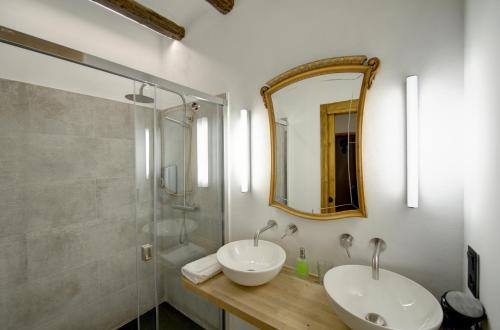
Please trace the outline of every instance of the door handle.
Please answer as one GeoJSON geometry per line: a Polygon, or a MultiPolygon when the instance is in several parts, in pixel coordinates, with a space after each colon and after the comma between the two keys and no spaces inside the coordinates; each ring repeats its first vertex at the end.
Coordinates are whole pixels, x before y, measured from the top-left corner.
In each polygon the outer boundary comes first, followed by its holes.
{"type": "Polygon", "coordinates": [[[141,246],[141,252],[143,261],[149,261],[153,258],[152,249],[152,245],[150,244],[146,244],[141,246]]]}

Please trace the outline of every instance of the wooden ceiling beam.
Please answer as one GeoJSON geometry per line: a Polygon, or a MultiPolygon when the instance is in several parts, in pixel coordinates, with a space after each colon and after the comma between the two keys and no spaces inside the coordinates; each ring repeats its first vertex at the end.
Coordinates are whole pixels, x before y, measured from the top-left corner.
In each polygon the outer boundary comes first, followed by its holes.
{"type": "Polygon", "coordinates": [[[234,6],[234,0],[205,0],[208,2],[213,6],[220,12],[225,15],[226,14],[230,12],[234,6]]]}
{"type": "Polygon", "coordinates": [[[176,24],[176,23],[148,8],[149,7],[144,6],[133,0],[91,0],[94,2],[135,21],[140,24],[145,26],[157,32],[173,39],[180,40],[185,36],[185,28],[176,24]]]}

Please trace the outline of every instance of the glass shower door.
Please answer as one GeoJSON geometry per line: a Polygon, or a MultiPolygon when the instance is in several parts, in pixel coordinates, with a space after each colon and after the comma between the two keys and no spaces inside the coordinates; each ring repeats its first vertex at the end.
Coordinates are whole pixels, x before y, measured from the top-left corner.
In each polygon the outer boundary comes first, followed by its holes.
{"type": "Polygon", "coordinates": [[[136,97],[135,109],[136,199],[138,322],[138,329],[220,329],[222,324],[220,310],[206,301],[185,290],[181,284],[181,267],[194,260],[215,252],[223,243],[223,191],[222,108],[212,103],[190,99],[162,89],[136,83],[135,94],[147,97],[136,97]],[[152,103],[138,103],[139,100],[152,103]]]}
{"type": "Polygon", "coordinates": [[[223,244],[223,174],[222,133],[222,109],[217,105],[207,102],[187,98],[184,104],[169,104],[160,108],[158,112],[158,121],[160,134],[160,179],[158,191],[157,243],[158,277],[158,290],[160,299],[158,308],[160,329],[166,328],[175,329],[222,329],[221,313],[218,308],[183,288],[181,284],[181,266],[214,252],[223,244]]]}
{"type": "MultiPolygon", "coordinates": [[[[152,207],[137,208],[136,202],[134,149],[137,143],[134,132],[135,110],[131,101],[125,98],[125,94],[132,93],[134,84],[132,80],[5,44],[0,44],[0,285],[0,329],[115,329],[137,318],[138,284],[137,280],[136,253],[136,211],[152,207]]],[[[142,278],[151,277],[154,273],[148,268],[142,278]]]]}
{"type": "Polygon", "coordinates": [[[155,238],[155,228],[154,224],[155,214],[154,210],[155,202],[154,198],[155,192],[155,135],[156,87],[136,82],[132,96],[134,100],[135,128],[135,171],[136,225],[136,266],[137,288],[137,321],[131,326],[138,329],[156,329],[157,320],[155,307],[157,303],[156,288],[156,262],[154,258],[155,238]]]}

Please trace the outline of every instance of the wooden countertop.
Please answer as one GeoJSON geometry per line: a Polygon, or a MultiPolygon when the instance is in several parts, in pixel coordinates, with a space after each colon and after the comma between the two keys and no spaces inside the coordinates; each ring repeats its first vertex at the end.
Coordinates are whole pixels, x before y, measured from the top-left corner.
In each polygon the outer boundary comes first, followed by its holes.
{"type": "Polygon", "coordinates": [[[197,285],[182,277],[182,283],[185,288],[205,298],[216,305],[261,329],[323,329],[346,330],[350,329],[335,315],[329,298],[322,286],[313,280],[303,280],[296,277],[290,269],[284,268],[276,278],[266,284],[255,287],[248,287],[239,285],[231,281],[221,273],[203,283],[197,285]]]}

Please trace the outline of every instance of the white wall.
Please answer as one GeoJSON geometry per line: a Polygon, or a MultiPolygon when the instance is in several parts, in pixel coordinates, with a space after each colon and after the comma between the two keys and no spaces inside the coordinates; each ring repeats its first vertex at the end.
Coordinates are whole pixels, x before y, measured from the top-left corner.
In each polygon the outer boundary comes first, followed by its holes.
{"type": "MultiPolygon", "coordinates": [[[[231,127],[236,127],[238,110],[243,107],[252,109],[252,193],[240,194],[237,168],[230,165],[230,203],[229,210],[231,239],[248,238],[271,217],[279,222],[279,231],[265,233],[263,238],[277,240],[287,223],[294,222],[300,227],[296,239],[281,242],[293,261],[300,245],[305,246],[311,259],[328,259],[337,265],[345,263],[368,263],[371,253],[368,242],[371,237],[380,236],[386,240],[388,248],[381,257],[382,266],[399,272],[419,282],[438,295],[449,289],[462,287],[463,217],[462,115],[463,111],[463,1],[457,0],[317,0],[313,2],[298,0],[238,0],[233,11],[225,17],[214,10],[202,16],[190,26],[182,43],[170,41],[83,1],[27,0],[3,1],[0,19],[1,24],[85,51],[214,94],[226,91],[231,93],[231,127]],[[267,80],[292,67],[310,61],[327,57],[360,54],[379,57],[382,62],[380,73],[368,94],[365,111],[364,162],[368,220],[350,219],[328,222],[315,222],[294,217],[267,206],[269,186],[269,140],[267,114],[258,91],[267,80]],[[413,211],[405,207],[405,146],[404,77],[411,74],[420,74],[422,108],[420,120],[421,207],[413,211]],[[355,238],[350,261],[338,245],[338,235],[349,231],[355,238]]],[[[230,157],[238,151],[237,132],[234,128],[230,134],[230,157]]],[[[488,57],[490,64],[496,59],[488,57]]]]}
{"type": "MultiPolygon", "coordinates": [[[[302,1],[242,1],[238,2],[233,12],[223,19],[205,18],[193,26],[183,46],[217,59],[236,74],[217,79],[209,76],[203,81],[192,79],[194,86],[214,93],[219,88],[231,91],[233,112],[243,107],[252,109],[252,193],[243,195],[239,191],[236,168],[231,170],[231,239],[247,238],[269,218],[277,218],[280,228],[278,232],[264,234],[265,238],[275,240],[290,221],[299,226],[297,241],[289,240],[282,242],[293,261],[300,245],[304,245],[312,259],[325,259],[336,263],[368,263],[371,253],[368,243],[371,237],[381,236],[388,242],[388,248],[382,257],[383,266],[398,271],[420,282],[437,295],[448,289],[460,288],[462,283],[463,219],[463,171],[461,163],[462,140],[461,136],[463,89],[463,2],[454,0],[448,1],[316,1],[314,6],[302,1]],[[269,173],[269,144],[267,114],[259,94],[259,88],[273,76],[296,65],[321,58],[347,54],[363,54],[381,57],[381,70],[367,97],[364,139],[364,158],[368,220],[351,219],[329,222],[315,222],[294,217],[267,206],[269,173]],[[405,150],[404,77],[410,74],[419,74],[421,78],[421,207],[415,211],[405,207],[405,150]],[[338,246],[338,235],[349,231],[355,238],[351,261],[338,246]]],[[[237,132],[232,132],[232,151],[237,150],[237,132]]],[[[197,62],[183,62],[187,69],[197,62]]],[[[180,75],[187,83],[189,75],[180,75]]]]}
{"type": "Polygon", "coordinates": [[[500,71],[494,60],[500,57],[500,46],[498,42],[498,31],[500,31],[500,3],[496,0],[468,0],[466,6],[465,71],[466,111],[470,129],[467,135],[468,142],[467,149],[468,167],[465,190],[465,237],[466,245],[470,245],[480,256],[480,297],[487,311],[491,329],[500,329],[500,287],[498,282],[500,271],[500,242],[499,237],[500,229],[498,196],[500,196],[500,132],[498,128],[500,121],[500,83],[498,79],[500,71]]]}

